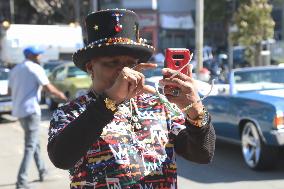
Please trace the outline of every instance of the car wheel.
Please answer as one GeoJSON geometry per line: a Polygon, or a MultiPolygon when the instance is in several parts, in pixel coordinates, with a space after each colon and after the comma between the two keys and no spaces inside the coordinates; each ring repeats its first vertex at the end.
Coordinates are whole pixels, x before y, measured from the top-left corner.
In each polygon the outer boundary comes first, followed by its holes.
{"type": "Polygon", "coordinates": [[[260,135],[254,123],[250,122],[247,122],[244,127],[242,131],[241,137],[242,147],[242,154],[246,164],[248,166],[252,169],[256,170],[260,170],[273,168],[277,161],[277,149],[271,146],[267,146],[262,140],[260,135]]]}
{"type": "Polygon", "coordinates": [[[58,106],[58,102],[57,104],[53,99],[49,97],[45,97],[45,101],[48,106],[49,110],[53,110],[51,111],[55,110],[58,106]]]}

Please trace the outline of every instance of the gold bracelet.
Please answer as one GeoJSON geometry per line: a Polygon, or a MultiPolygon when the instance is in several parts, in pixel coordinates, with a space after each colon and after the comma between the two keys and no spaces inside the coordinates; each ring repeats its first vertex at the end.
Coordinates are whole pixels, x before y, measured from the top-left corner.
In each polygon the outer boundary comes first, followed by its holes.
{"type": "Polygon", "coordinates": [[[104,100],[106,108],[114,112],[118,109],[117,108],[115,101],[108,98],[105,98],[104,100]]]}
{"type": "Polygon", "coordinates": [[[196,104],[203,101],[203,100],[209,96],[212,91],[214,87],[214,83],[215,79],[214,78],[211,82],[211,87],[209,92],[201,98],[195,102],[194,102],[190,104],[186,107],[181,110],[184,112],[186,112],[192,107],[196,104]]]}
{"type": "Polygon", "coordinates": [[[208,124],[209,120],[209,114],[205,107],[203,105],[203,109],[202,111],[198,116],[197,118],[193,120],[194,119],[190,119],[187,115],[186,118],[192,125],[193,125],[197,127],[202,127],[208,124]]]}
{"type": "Polygon", "coordinates": [[[201,99],[199,100],[197,100],[197,101],[190,104],[186,107],[182,109],[182,113],[183,112],[187,114],[189,109],[191,108],[196,104],[202,101],[201,99]]]}

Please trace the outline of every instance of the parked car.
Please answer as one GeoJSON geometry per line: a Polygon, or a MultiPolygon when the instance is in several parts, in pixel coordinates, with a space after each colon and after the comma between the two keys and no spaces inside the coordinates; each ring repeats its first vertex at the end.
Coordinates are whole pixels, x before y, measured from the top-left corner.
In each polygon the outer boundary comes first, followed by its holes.
{"type": "MultiPolygon", "coordinates": [[[[54,69],[59,65],[66,63],[67,63],[67,61],[57,60],[53,60],[51,61],[45,62],[41,64],[43,68],[44,69],[47,76],[49,76],[53,70],[54,69]]],[[[45,101],[46,91],[42,90],[41,93],[41,98],[40,102],[41,104],[45,104],[46,103],[45,101]]]]}
{"type": "Polygon", "coordinates": [[[216,93],[205,99],[204,103],[211,115],[213,124],[218,138],[231,142],[241,144],[244,161],[249,168],[256,170],[271,168],[276,165],[280,148],[284,148],[284,67],[270,66],[268,67],[257,67],[233,69],[230,75],[228,84],[216,84],[215,89],[216,93]]]}
{"type": "Polygon", "coordinates": [[[11,97],[12,96],[8,95],[8,81],[9,71],[11,71],[7,68],[2,68],[1,66],[0,71],[0,115],[3,114],[10,114],[12,110],[12,102],[11,97]]]}
{"type": "Polygon", "coordinates": [[[52,61],[44,62],[42,65],[42,66],[45,71],[47,76],[49,76],[53,70],[55,68],[59,65],[67,62],[68,61],[54,60],[52,61]]]}
{"type": "MultiPolygon", "coordinates": [[[[75,66],[73,62],[68,62],[63,64],[56,67],[51,73],[49,77],[50,82],[54,85],[59,89],[64,92],[65,95],[71,100],[84,94],[86,94],[91,85],[91,80],[87,73],[81,70],[75,66]]],[[[45,100],[47,105],[48,105],[49,109],[53,110],[58,107],[58,105],[63,102],[62,101],[54,96],[52,95],[46,94],[45,100]]]]}
{"type": "Polygon", "coordinates": [[[152,86],[155,86],[155,83],[162,79],[162,68],[165,67],[161,64],[159,64],[157,68],[153,69],[144,70],[143,73],[145,77],[145,84],[152,86]]]}

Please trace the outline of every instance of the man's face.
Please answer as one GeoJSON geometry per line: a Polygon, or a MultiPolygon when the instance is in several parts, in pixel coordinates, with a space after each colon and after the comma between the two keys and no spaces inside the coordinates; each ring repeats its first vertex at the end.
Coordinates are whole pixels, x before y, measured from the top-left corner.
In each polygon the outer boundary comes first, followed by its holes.
{"type": "Polygon", "coordinates": [[[97,90],[104,90],[110,88],[114,83],[121,71],[124,67],[130,67],[130,68],[134,67],[137,63],[136,59],[133,58],[128,56],[117,56],[113,57],[101,57],[93,59],[92,59],[90,63],[88,63],[87,68],[92,71],[93,75],[93,81],[94,85],[97,90]]]}
{"type": "Polygon", "coordinates": [[[31,54],[28,56],[28,60],[29,59],[36,63],[40,64],[40,55],[38,54],[31,54]]]}

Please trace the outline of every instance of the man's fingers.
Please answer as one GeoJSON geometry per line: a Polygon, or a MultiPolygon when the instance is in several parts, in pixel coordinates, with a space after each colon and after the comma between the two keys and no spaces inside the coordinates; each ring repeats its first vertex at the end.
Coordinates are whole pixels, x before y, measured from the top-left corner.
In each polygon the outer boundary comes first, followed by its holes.
{"type": "Polygon", "coordinates": [[[129,84],[128,93],[132,93],[135,89],[137,86],[138,82],[138,78],[137,78],[133,75],[127,75],[123,78],[125,78],[129,84]]]}
{"type": "Polygon", "coordinates": [[[128,97],[133,97],[139,95],[143,93],[149,93],[153,94],[156,92],[154,87],[153,87],[146,85],[145,84],[145,76],[137,70],[153,69],[157,67],[157,64],[147,63],[141,63],[132,69],[129,69],[125,68],[123,74],[123,78],[129,83],[128,86],[128,97]]]}
{"type": "MultiPolygon", "coordinates": [[[[168,78],[169,78],[174,75],[175,75],[174,78],[178,78],[182,80],[189,80],[190,78],[190,77],[182,73],[178,73],[178,72],[177,70],[173,70],[169,68],[163,68],[162,71],[163,75],[164,75],[168,78]]],[[[190,76],[190,71],[189,74],[190,76]]]]}
{"type": "Polygon", "coordinates": [[[157,68],[157,64],[153,63],[140,63],[134,67],[133,70],[140,72],[144,70],[150,69],[154,69],[157,68]]]}
{"type": "Polygon", "coordinates": [[[185,81],[182,80],[177,78],[172,78],[174,79],[164,79],[159,81],[160,84],[165,85],[163,86],[170,85],[175,86],[181,88],[187,85],[185,82],[185,81]]]}
{"type": "Polygon", "coordinates": [[[143,88],[144,89],[140,92],[145,93],[155,94],[156,91],[154,87],[148,85],[144,85],[143,88]]]}
{"type": "Polygon", "coordinates": [[[134,75],[138,80],[138,82],[136,86],[133,91],[130,91],[129,96],[136,96],[140,94],[143,88],[144,82],[145,79],[143,74],[138,72],[137,71],[134,75]]]}

